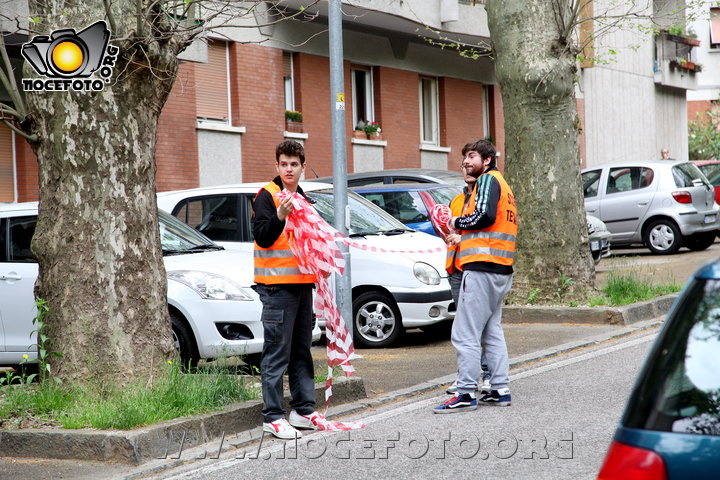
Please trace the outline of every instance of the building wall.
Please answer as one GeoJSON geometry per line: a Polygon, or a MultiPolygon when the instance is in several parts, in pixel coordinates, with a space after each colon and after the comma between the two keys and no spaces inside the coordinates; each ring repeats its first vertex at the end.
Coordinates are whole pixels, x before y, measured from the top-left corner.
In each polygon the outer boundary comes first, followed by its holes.
{"type": "Polygon", "coordinates": [[[655,96],[656,100],[655,114],[656,132],[655,146],[651,158],[660,159],[660,148],[669,148],[670,157],[679,160],[688,160],[687,108],[686,90],[678,89],[656,85],[657,92],[655,96]]]}
{"type": "MultiPolygon", "coordinates": [[[[272,178],[276,175],[275,164],[275,146],[285,139],[282,133],[285,129],[284,110],[283,69],[282,51],[257,45],[249,45],[234,43],[230,47],[231,102],[233,125],[245,127],[246,131],[242,136],[242,181],[262,181],[272,178]]],[[[308,122],[304,112],[303,122],[308,122]]]]}
{"type": "Polygon", "coordinates": [[[196,86],[194,72],[194,63],[181,63],[177,78],[160,116],[158,123],[155,158],[156,162],[156,179],[158,191],[164,191],[197,187],[199,182],[198,159],[198,148],[195,113],[196,109],[195,92],[196,86]]]}
{"type": "MultiPolygon", "coordinates": [[[[698,85],[696,90],[688,91],[687,98],[689,102],[709,100],[718,100],[720,96],[720,48],[711,48],[710,37],[710,25],[709,10],[712,5],[709,1],[694,6],[696,15],[695,20],[688,25],[697,35],[697,39],[701,42],[700,47],[693,47],[694,60],[702,65],[702,72],[696,74],[698,85]]],[[[701,104],[694,104],[691,108],[697,111],[701,104]]],[[[695,117],[689,115],[690,120],[695,117]]],[[[715,6],[720,7],[715,1],[715,6]]]]}
{"type": "Polygon", "coordinates": [[[688,122],[695,120],[697,114],[703,112],[709,111],[713,104],[711,100],[700,100],[692,101],[688,100],[687,105],[687,118],[688,122]]]}
{"type": "Polygon", "coordinates": [[[37,158],[27,142],[21,136],[14,134],[16,162],[16,169],[18,198],[18,202],[35,201],[39,200],[38,173],[38,165],[37,158]]]}
{"type": "Polygon", "coordinates": [[[483,117],[484,113],[483,96],[483,84],[450,78],[445,78],[442,83],[441,106],[441,145],[450,147],[452,151],[447,154],[447,164],[443,167],[452,170],[459,170],[460,166],[462,147],[468,142],[483,138],[490,132],[483,132],[483,117]]]}
{"type": "Polygon", "coordinates": [[[13,132],[4,124],[0,124],[0,202],[12,202],[16,200],[15,183],[15,160],[13,152],[13,132]]]}

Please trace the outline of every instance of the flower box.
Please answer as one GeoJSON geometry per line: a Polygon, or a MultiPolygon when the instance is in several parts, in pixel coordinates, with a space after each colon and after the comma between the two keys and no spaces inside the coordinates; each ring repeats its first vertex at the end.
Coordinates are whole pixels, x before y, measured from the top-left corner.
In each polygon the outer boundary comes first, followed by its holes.
{"type": "Polygon", "coordinates": [[[286,120],[286,131],[296,133],[302,133],[304,132],[303,127],[303,123],[301,122],[294,121],[290,120],[286,120]]]}

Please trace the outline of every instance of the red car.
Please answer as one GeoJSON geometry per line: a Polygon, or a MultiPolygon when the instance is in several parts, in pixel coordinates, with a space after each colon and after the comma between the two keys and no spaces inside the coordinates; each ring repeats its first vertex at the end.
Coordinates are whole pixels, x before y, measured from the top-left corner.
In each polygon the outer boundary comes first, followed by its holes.
{"type": "Polygon", "coordinates": [[[715,192],[715,199],[716,203],[720,204],[720,160],[702,160],[698,161],[693,161],[696,165],[706,177],[714,188],[715,192]]]}

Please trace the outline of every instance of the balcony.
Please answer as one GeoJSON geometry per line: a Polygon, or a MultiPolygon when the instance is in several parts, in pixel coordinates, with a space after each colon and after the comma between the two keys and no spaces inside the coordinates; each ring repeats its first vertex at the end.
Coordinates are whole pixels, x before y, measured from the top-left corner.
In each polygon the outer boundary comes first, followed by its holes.
{"type": "Polygon", "coordinates": [[[667,32],[661,32],[656,38],[655,52],[654,79],[655,83],[665,86],[688,90],[698,88],[697,74],[702,71],[702,66],[694,61],[695,55],[693,48],[701,44],[697,39],[685,36],[671,34],[667,32]]]}

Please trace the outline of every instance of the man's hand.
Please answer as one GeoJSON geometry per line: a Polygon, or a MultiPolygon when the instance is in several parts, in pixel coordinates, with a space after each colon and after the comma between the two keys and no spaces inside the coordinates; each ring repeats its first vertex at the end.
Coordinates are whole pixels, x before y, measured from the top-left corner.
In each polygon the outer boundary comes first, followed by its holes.
{"type": "Polygon", "coordinates": [[[446,239],[446,243],[449,245],[458,245],[461,241],[461,235],[460,235],[456,233],[451,233],[446,239]]]}
{"type": "Polygon", "coordinates": [[[277,215],[280,220],[284,221],[289,214],[293,211],[292,196],[287,196],[281,203],[278,207],[277,211],[277,215]]]}
{"type": "Polygon", "coordinates": [[[447,224],[447,227],[451,234],[455,232],[456,232],[455,225],[455,221],[456,221],[458,217],[451,217],[447,224]]]}

